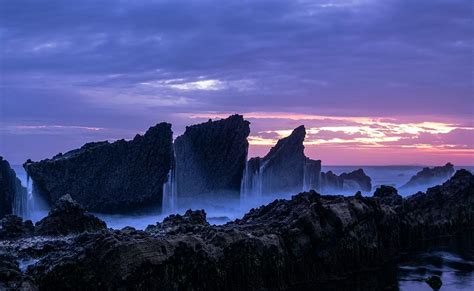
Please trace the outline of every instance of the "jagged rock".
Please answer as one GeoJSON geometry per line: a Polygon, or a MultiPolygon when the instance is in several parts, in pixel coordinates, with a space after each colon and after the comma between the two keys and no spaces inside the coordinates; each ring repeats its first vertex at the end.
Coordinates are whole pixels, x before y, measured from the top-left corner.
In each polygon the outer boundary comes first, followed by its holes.
{"type": "Polygon", "coordinates": [[[183,216],[178,214],[174,214],[169,216],[164,219],[162,223],[157,223],[157,225],[151,225],[147,227],[146,231],[150,233],[165,233],[170,234],[196,232],[200,228],[210,226],[206,219],[206,214],[204,210],[193,211],[189,208],[183,216]]]}
{"type": "Polygon", "coordinates": [[[370,192],[372,187],[371,182],[371,178],[364,173],[363,169],[359,169],[348,173],[343,173],[339,176],[331,171],[321,173],[321,193],[348,192],[359,191],[370,192]]]}
{"type": "Polygon", "coordinates": [[[89,143],[78,149],[62,154],[57,155],[53,158],[37,162],[26,162],[23,167],[33,180],[35,192],[45,197],[51,205],[65,193],[69,193],[73,198],[90,211],[107,213],[128,212],[149,207],[154,207],[158,209],[161,205],[163,185],[166,181],[173,160],[172,137],[171,125],[167,123],[160,123],[147,131],[143,136],[137,135],[130,141],[120,140],[112,143],[106,142],[99,142],[89,143]]]}
{"type": "Polygon", "coordinates": [[[30,220],[23,222],[22,218],[14,215],[5,215],[0,221],[0,239],[8,239],[15,238],[31,234],[35,230],[32,221],[30,220]]]}
{"type": "Polygon", "coordinates": [[[81,233],[87,231],[92,232],[101,230],[106,228],[105,222],[86,212],[82,206],[72,199],[71,195],[65,195],[58,199],[48,215],[48,216],[36,223],[36,233],[43,235],[65,235],[73,233],[81,233]]]}
{"type": "Polygon", "coordinates": [[[293,193],[301,191],[303,189],[319,189],[319,179],[321,168],[321,161],[311,160],[305,156],[303,143],[306,133],[305,126],[299,126],[287,137],[280,139],[275,146],[271,148],[268,154],[264,158],[257,157],[250,159],[247,164],[243,186],[245,190],[250,193],[258,191],[263,195],[274,195],[280,193],[293,193]]]}
{"type": "Polygon", "coordinates": [[[410,245],[423,238],[429,237],[434,233],[444,232],[449,233],[471,228],[474,224],[474,176],[468,171],[463,169],[457,171],[449,180],[442,184],[428,189],[426,193],[420,192],[405,199],[403,206],[403,214],[404,220],[403,229],[403,244],[410,245]]]}
{"type": "Polygon", "coordinates": [[[383,185],[379,186],[374,193],[374,198],[378,199],[381,203],[393,206],[402,204],[403,202],[403,197],[399,195],[397,189],[391,186],[383,185]]]}
{"type": "Polygon", "coordinates": [[[243,119],[242,115],[233,115],[225,119],[214,121],[209,120],[208,122],[187,127],[185,133],[176,139],[174,145],[176,160],[176,167],[175,172],[177,184],[178,197],[190,197],[194,198],[207,195],[222,196],[226,196],[238,198],[240,193],[240,186],[245,165],[248,149],[248,143],[247,138],[250,132],[249,122],[243,119]]]}
{"type": "MultiPolygon", "coordinates": [[[[26,189],[21,185],[21,181],[17,178],[16,174],[9,164],[7,160],[0,156],[0,218],[8,214],[13,214],[13,205],[15,199],[24,200],[26,199],[26,189]]],[[[22,207],[26,207],[26,201],[18,201],[17,206],[21,208],[22,207]]],[[[19,210],[20,214],[22,211],[20,208],[19,210]]]]}
{"type": "Polygon", "coordinates": [[[419,171],[415,176],[411,177],[409,181],[400,188],[401,189],[419,190],[423,190],[436,185],[444,182],[450,178],[455,172],[453,164],[447,163],[446,165],[432,168],[426,167],[419,171]]]}
{"type": "MultiPolygon", "coordinates": [[[[403,207],[386,204],[384,198],[396,196],[390,188],[381,189],[374,197],[364,197],[360,194],[352,197],[320,195],[313,191],[296,195],[290,200],[277,200],[265,206],[252,210],[241,219],[221,226],[211,226],[207,224],[204,211],[189,211],[183,216],[171,216],[163,222],[145,232],[134,232],[106,230],[93,233],[85,233],[75,237],[67,244],[56,245],[35,264],[28,267],[27,272],[41,290],[58,289],[115,289],[133,290],[138,289],[255,290],[270,289],[309,288],[316,289],[319,283],[335,280],[363,271],[371,271],[387,262],[396,260],[401,252],[406,252],[421,242],[461,232],[472,232],[474,223],[474,176],[466,171],[458,171],[449,181],[422,194],[418,194],[403,201],[403,207]]],[[[25,255],[20,249],[18,255],[25,255]]]]}

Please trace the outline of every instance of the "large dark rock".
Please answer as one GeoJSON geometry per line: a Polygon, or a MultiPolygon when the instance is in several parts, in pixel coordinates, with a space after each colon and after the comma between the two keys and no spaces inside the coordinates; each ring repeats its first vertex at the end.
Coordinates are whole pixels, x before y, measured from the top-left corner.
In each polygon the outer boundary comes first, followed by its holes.
{"type": "Polygon", "coordinates": [[[474,227],[474,177],[468,170],[458,170],[449,180],[442,184],[428,189],[426,193],[420,192],[407,198],[404,202],[403,207],[404,227],[403,236],[403,242],[407,245],[411,245],[423,238],[426,239],[432,236],[433,233],[450,233],[474,227]]]}
{"type": "MultiPolygon", "coordinates": [[[[58,243],[56,239],[28,240],[29,248],[11,248],[11,245],[26,243],[21,241],[12,241],[6,244],[0,243],[0,253],[9,250],[12,255],[19,256],[41,253],[39,261],[28,267],[26,273],[41,290],[60,289],[70,290],[99,289],[149,290],[153,289],[176,290],[237,290],[316,289],[325,282],[336,280],[364,271],[372,272],[386,263],[398,259],[399,255],[426,241],[462,232],[467,233],[474,231],[474,176],[466,171],[458,171],[449,181],[424,193],[417,194],[396,205],[392,203],[397,194],[391,187],[380,188],[374,197],[320,195],[313,191],[296,195],[290,200],[277,200],[265,206],[252,210],[241,219],[221,226],[212,226],[206,223],[204,211],[189,211],[183,216],[170,216],[161,224],[151,227],[146,232],[127,229],[120,231],[106,230],[78,235],[66,243],[58,243]],[[44,247],[49,244],[55,247],[44,247]]],[[[22,278],[10,278],[15,282],[22,278]]]]}
{"type": "Polygon", "coordinates": [[[181,197],[196,198],[209,195],[214,196],[222,196],[238,198],[240,193],[240,186],[245,165],[248,149],[248,143],[247,138],[250,132],[249,122],[243,119],[242,115],[233,115],[225,119],[214,121],[209,120],[208,122],[187,127],[184,134],[176,138],[174,145],[176,160],[176,167],[175,171],[178,196],[181,197]]]}
{"type": "Polygon", "coordinates": [[[81,233],[86,231],[95,232],[106,228],[105,222],[86,212],[84,208],[80,204],[73,200],[70,195],[65,195],[58,199],[47,216],[38,222],[36,224],[36,232],[41,235],[65,235],[73,233],[81,233]]]}
{"type": "Polygon", "coordinates": [[[446,165],[432,168],[426,167],[419,171],[415,176],[411,177],[409,181],[400,188],[402,190],[406,189],[411,190],[424,190],[430,187],[437,185],[446,181],[453,175],[455,171],[453,164],[447,163],[446,165]]]}
{"type": "Polygon", "coordinates": [[[366,175],[362,168],[348,173],[343,173],[339,176],[331,171],[321,173],[321,192],[324,193],[350,192],[359,191],[370,192],[372,188],[371,179],[370,177],[366,175]]]}
{"type": "Polygon", "coordinates": [[[167,123],[160,123],[147,131],[143,136],[137,135],[130,141],[120,140],[112,143],[106,142],[99,142],[89,143],[78,149],[38,162],[29,161],[24,164],[24,168],[33,180],[35,192],[45,197],[51,205],[67,192],[89,211],[109,213],[128,212],[147,207],[161,207],[163,184],[167,181],[167,176],[173,162],[172,136],[171,125],[167,123]]]}
{"type": "MultiPolygon", "coordinates": [[[[13,210],[14,204],[20,208],[26,207],[26,189],[21,185],[21,181],[17,178],[16,174],[9,164],[7,160],[0,156],[0,218],[8,214],[12,214],[13,210]]],[[[17,209],[18,213],[23,213],[23,209],[17,209]]]]}
{"type": "Polygon", "coordinates": [[[280,139],[275,146],[271,148],[268,154],[262,158],[258,157],[252,158],[248,161],[245,173],[245,177],[243,185],[245,192],[252,193],[258,192],[262,195],[272,195],[284,193],[295,193],[307,189],[318,189],[320,181],[321,161],[311,160],[305,156],[303,143],[306,133],[304,126],[299,126],[287,137],[280,139]]]}

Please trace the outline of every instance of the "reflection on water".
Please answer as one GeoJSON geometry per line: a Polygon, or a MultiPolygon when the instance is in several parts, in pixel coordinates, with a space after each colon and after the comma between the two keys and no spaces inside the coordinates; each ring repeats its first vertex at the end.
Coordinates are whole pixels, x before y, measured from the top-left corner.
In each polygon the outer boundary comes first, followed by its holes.
{"type": "Polygon", "coordinates": [[[474,290],[474,233],[469,233],[448,241],[438,242],[430,247],[424,247],[427,251],[407,254],[400,264],[388,264],[379,270],[361,273],[343,281],[329,283],[322,286],[313,287],[318,290],[377,290],[428,291],[433,290],[424,280],[434,275],[440,277],[442,281],[442,286],[440,290],[474,290]]]}

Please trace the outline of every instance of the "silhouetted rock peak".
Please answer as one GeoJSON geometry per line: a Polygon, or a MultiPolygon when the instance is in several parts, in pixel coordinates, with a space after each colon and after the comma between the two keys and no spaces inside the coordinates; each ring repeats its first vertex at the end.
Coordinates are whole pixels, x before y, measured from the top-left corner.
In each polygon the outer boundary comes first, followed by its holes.
{"type": "Polygon", "coordinates": [[[305,156],[303,143],[306,133],[304,126],[299,126],[288,136],[279,140],[263,158],[257,157],[250,159],[248,162],[245,174],[245,180],[243,184],[245,192],[256,191],[255,189],[259,189],[260,194],[266,195],[268,194],[273,195],[285,193],[294,193],[300,191],[305,188],[305,179],[308,179],[308,190],[311,185],[315,188],[319,183],[320,165],[320,161],[313,161],[305,156]]]}
{"type": "Polygon", "coordinates": [[[13,205],[16,198],[17,200],[17,207],[26,207],[26,189],[21,185],[21,181],[17,177],[15,171],[11,167],[7,160],[0,156],[0,218],[5,215],[13,213],[13,205]],[[20,201],[23,199],[24,201],[20,201]]]}
{"type": "Polygon", "coordinates": [[[249,122],[243,119],[242,115],[233,115],[227,118],[215,121],[210,121],[187,127],[183,135],[176,138],[174,145],[176,160],[176,171],[177,191],[179,197],[195,197],[208,195],[221,196],[229,196],[234,198],[238,198],[240,193],[240,185],[242,178],[248,151],[248,143],[247,138],[250,132],[249,122]]]}
{"type": "Polygon", "coordinates": [[[269,152],[263,159],[264,162],[273,158],[278,155],[285,155],[289,154],[293,157],[297,157],[299,158],[304,157],[304,147],[303,143],[306,135],[306,131],[304,125],[301,125],[293,130],[291,134],[288,136],[279,140],[275,146],[271,148],[269,152]]]}
{"type": "Polygon", "coordinates": [[[36,225],[36,233],[44,235],[65,235],[73,233],[81,233],[86,231],[93,232],[107,228],[105,222],[86,212],[84,208],[67,194],[58,199],[47,216],[41,220],[36,225]]]}
{"type": "Polygon", "coordinates": [[[401,187],[401,189],[413,188],[415,189],[422,190],[435,185],[442,183],[450,178],[455,172],[453,164],[448,163],[443,166],[433,167],[434,168],[425,167],[409,180],[406,184],[401,187]]]}
{"type": "Polygon", "coordinates": [[[73,199],[77,201],[88,210],[107,213],[128,212],[149,207],[157,209],[161,206],[163,185],[166,181],[174,159],[173,154],[171,125],[167,123],[160,123],[152,127],[143,135],[138,135],[131,141],[120,140],[110,143],[106,141],[88,143],[78,149],[38,162],[27,161],[23,166],[32,179],[35,192],[44,197],[50,204],[54,204],[64,193],[69,193],[73,199]]]}

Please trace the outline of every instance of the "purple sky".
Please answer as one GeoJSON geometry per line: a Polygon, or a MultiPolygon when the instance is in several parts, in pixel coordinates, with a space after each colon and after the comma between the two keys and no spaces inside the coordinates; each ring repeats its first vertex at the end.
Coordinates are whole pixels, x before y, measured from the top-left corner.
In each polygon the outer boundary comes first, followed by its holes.
{"type": "Polygon", "coordinates": [[[459,165],[474,165],[474,128],[473,55],[474,45],[473,2],[469,0],[430,0],[250,1],[0,1],[0,153],[16,165],[28,159],[41,159],[81,146],[84,142],[107,139],[130,138],[158,122],[172,122],[175,135],[181,134],[186,125],[233,113],[242,113],[252,122],[251,155],[264,154],[274,142],[300,123],[310,128],[306,144],[306,154],[327,164],[438,164],[451,161],[459,165]]]}

